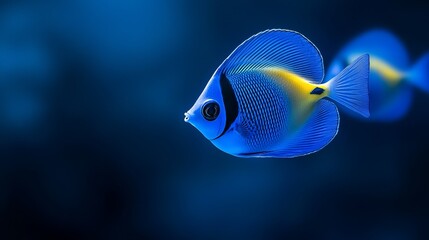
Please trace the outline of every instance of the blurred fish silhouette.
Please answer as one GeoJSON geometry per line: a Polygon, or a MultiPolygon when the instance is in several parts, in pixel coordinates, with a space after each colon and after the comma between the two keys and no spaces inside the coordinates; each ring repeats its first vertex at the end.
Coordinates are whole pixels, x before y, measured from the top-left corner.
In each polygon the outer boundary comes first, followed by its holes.
{"type": "Polygon", "coordinates": [[[365,117],[369,117],[368,97],[369,55],[362,55],[329,81],[322,83],[324,73],[322,56],[317,48],[309,40],[299,33],[294,31],[274,29],[259,33],[251,37],[236,48],[228,58],[218,67],[194,105],[185,115],[185,120],[194,126],[220,150],[238,157],[270,157],[289,158],[313,153],[323,148],[336,136],[339,125],[339,115],[336,105],[329,98],[365,117]]]}
{"type": "MultiPolygon", "coordinates": [[[[429,93],[429,53],[426,54],[411,67],[410,66],[407,52],[399,39],[388,31],[380,29],[375,29],[367,32],[357,37],[345,46],[334,59],[327,72],[327,78],[335,76],[346,66],[357,58],[363,53],[369,53],[371,61],[369,83],[370,109],[371,117],[368,119],[378,121],[389,121],[396,120],[404,116],[409,108],[412,98],[412,85],[429,93]]],[[[349,112],[353,116],[360,117],[359,115],[349,112]]]]}

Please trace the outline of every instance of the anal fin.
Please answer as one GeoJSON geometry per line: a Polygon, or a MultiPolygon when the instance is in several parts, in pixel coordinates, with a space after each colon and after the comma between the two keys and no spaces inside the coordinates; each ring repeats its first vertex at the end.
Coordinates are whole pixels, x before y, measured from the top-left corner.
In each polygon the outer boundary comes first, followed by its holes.
{"type": "Polygon", "coordinates": [[[340,117],[339,116],[338,110],[334,103],[328,100],[322,99],[316,103],[314,110],[306,122],[291,136],[289,136],[284,145],[277,150],[251,154],[246,154],[246,157],[266,157],[287,158],[291,158],[309,154],[320,150],[330,143],[336,135],[338,131],[340,117]]]}

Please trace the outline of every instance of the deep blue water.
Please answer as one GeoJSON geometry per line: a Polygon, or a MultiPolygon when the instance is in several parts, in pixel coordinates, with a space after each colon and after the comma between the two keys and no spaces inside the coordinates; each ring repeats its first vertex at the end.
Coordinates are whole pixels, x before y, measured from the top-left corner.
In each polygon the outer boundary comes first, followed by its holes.
{"type": "Polygon", "coordinates": [[[195,129],[183,121],[183,114],[194,102],[217,67],[234,48],[251,35],[269,28],[285,28],[299,31],[312,40],[322,53],[326,66],[343,44],[359,33],[374,27],[385,27],[397,34],[406,45],[413,61],[429,49],[429,5],[410,1],[399,2],[364,0],[355,3],[339,0],[316,1],[172,0],[119,0],[27,1],[11,0],[0,2],[0,239],[334,239],[386,239],[401,240],[429,238],[429,162],[428,152],[429,95],[416,91],[409,114],[402,120],[390,123],[376,123],[362,122],[342,115],[339,133],[332,143],[318,153],[294,159],[241,159],[230,156],[218,150],[195,129]]]}

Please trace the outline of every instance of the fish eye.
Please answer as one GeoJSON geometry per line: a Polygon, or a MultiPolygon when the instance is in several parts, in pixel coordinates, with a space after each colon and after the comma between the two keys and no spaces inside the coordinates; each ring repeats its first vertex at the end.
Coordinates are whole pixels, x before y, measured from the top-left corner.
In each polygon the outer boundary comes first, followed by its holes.
{"type": "Polygon", "coordinates": [[[220,112],[220,108],[218,103],[213,101],[211,101],[206,103],[205,103],[202,108],[202,114],[205,119],[209,121],[211,121],[215,120],[218,116],[220,112]]]}

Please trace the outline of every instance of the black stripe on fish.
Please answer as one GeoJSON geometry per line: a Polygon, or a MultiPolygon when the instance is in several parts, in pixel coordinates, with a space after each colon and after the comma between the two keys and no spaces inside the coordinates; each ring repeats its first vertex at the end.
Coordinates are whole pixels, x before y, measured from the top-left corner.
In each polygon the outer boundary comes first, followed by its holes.
{"type": "Polygon", "coordinates": [[[321,88],[317,87],[311,91],[310,94],[312,94],[321,95],[325,90],[321,88]]]}
{"type": "Polygon", "coordinates": [[[219,138],[220,137],[225,134],[237,117],[238,115],[238,104],[235,93],[229,80],[226,76],[225,73],[222,73],[220,79],[220,84],[223,100],[225,107],[226,117],[226,121],[224,129],[221,134],[217,137],[215,139],[219,138]]]}

